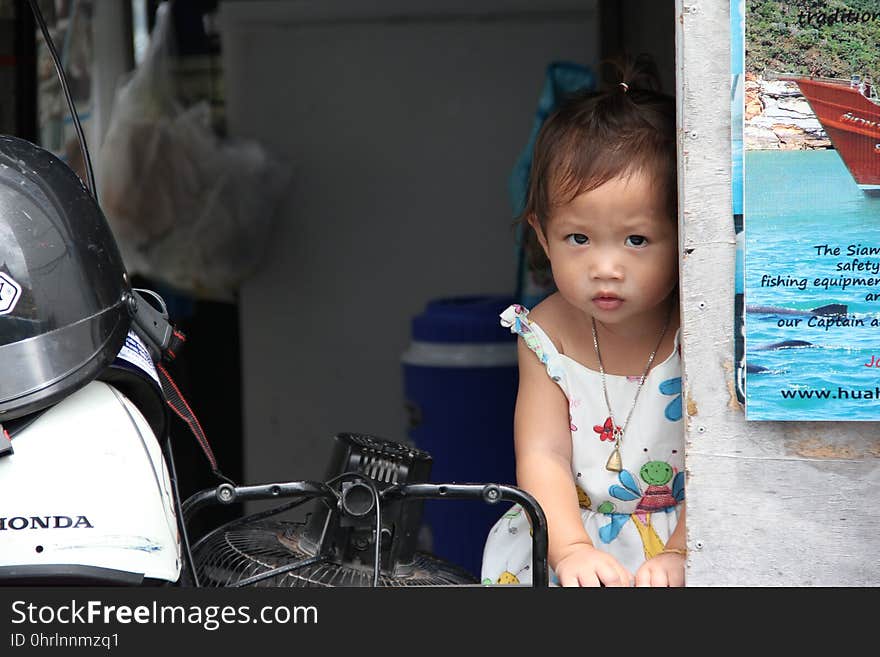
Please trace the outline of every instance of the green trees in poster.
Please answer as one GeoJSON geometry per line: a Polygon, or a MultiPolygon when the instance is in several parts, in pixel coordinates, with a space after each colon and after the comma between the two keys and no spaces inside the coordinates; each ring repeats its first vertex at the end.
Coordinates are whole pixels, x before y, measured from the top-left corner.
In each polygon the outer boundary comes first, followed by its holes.
{"type": "Polygon", "coordinates": [[[848,78],[854,73],[876,80],[880,78],[880,4],[876,0],[745,0],[749,17],[746,27],[746,70],[759,73],[765,69],[824,77],[848,78]]]}

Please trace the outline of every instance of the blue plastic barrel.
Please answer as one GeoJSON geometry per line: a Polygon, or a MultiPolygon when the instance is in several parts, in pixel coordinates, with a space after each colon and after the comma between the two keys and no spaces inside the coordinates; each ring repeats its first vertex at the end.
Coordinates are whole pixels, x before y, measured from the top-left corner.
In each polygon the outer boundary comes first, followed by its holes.
{"type": "MultiPolygon", "coordinates": [[[[484,483],[515,484],[513,418],[518,378],[516,360],[516,336],[499,324],[499,314],[514,301],[510,296],[471,296],[435,300],[428,303],[424,311],[412,319],[410,344],[402,357],[405,399],[409,417],[408,435],[415,445],[433,456],[431,480],[438,483],[484,483]]],[[[489,530],[507,505],[488,505],[480,501],[435,500],[425,502],[423,524],[428,528],[431,538],[429,548],[433,554],[457,564],[479,576],[483,545],[489,530]]]]}

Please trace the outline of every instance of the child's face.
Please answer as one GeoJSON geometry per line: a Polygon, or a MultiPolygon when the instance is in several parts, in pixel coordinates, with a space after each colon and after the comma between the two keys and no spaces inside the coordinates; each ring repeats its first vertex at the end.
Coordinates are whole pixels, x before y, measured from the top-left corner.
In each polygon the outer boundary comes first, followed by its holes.
{"type": "Polygon", "coordinates": [[[534,223],[539,239],[550,261],[556,285],[561,295],[571,304],[604,324],[636,330],[668,311],[667,302],[678,281],[677,218],[669,216],[667,200],[661,188],[645,173],[637,172],[625,177],[617,177],[594,189],[579,195],[566,205],[556,208],[546,225],[546,234],[534,223]]]}

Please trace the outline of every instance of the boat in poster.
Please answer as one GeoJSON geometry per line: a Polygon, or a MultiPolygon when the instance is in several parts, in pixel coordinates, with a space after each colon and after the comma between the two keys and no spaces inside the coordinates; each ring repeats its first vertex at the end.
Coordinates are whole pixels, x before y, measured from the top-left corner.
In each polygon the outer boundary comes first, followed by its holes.
{"type": "Polygon", "coordinates": [[[816,116],[859,188],[864,191],[880,193],[880,104],[875,85],[855,74],[849,79],[820,78],[801,75],[777,74],[765,74],[765,79],[795,82],[816,116]]]}

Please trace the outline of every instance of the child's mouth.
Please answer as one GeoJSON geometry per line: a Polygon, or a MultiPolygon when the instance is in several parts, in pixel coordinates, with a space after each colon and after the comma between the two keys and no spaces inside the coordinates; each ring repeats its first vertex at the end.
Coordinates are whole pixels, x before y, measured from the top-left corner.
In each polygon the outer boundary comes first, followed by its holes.
{"type": "Polygon", "coordinates": [[[593,298],[592,300],[595,305],[602,310],[614,310],[618,308],[622,305],[623,301],[621,298],[610,295],[600,295],[593,298]]]}

